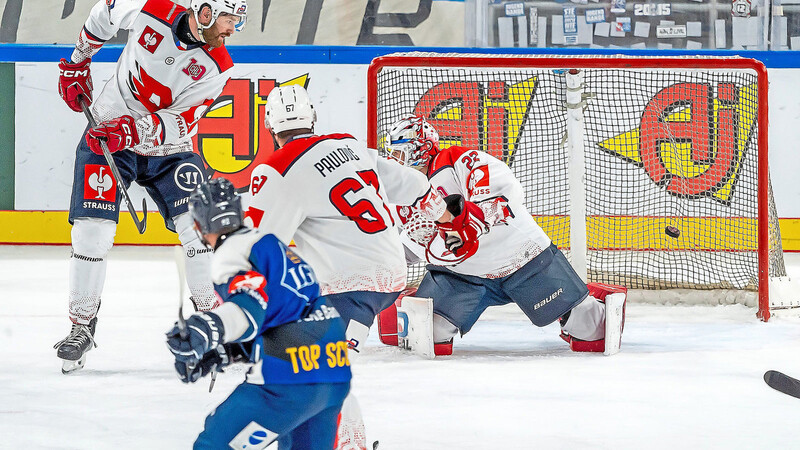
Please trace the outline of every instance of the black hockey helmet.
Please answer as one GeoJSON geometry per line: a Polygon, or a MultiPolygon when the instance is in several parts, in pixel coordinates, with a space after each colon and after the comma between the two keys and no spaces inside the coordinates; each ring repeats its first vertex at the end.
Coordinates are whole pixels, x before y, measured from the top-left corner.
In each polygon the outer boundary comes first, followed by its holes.
{"type": "Polygon", "coordinates": [[[189,198],[189,209],[198,231],[201,236],[211,233],[226,235],[243,227],[243,212],[240,198],[231,182],[224,178],[214,178],[197,186],[189,198]]]}

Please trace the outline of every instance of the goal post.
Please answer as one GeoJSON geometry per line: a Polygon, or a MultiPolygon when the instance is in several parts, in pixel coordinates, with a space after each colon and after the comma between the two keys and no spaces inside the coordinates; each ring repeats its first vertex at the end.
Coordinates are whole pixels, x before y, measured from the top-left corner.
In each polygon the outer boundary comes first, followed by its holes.
{"type": "MultiPolygon", "coordinates": [[[[701,291],[705,303],[743,302],[758,307],[758,314],[765,322],[776,308],[800,306],[800,299],[771,298],[770,287],[786,281],[778,221],[768,175],[768,84],[766,67],[756,60],[737,57],[552,56],[484,54],[442,54],[418,52],[377,57],[368,68],[368,146],[381,148],[384,131],[404,114],[422,114],[439,131],[441,146],[460,145],[485,151],[508,164],[525,189],[528,210],[587,281],[624,285],[632,289],[701,291]]],[[[780,286],[776,291],[791,292],[780,286]]]]}

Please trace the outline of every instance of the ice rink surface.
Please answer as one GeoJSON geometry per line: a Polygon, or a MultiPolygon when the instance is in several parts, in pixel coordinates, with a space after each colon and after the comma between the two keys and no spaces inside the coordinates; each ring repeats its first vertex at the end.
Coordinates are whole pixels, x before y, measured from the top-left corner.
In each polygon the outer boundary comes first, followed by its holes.
{"type": "MultiPolygon", "coordinates": [[[[364,352],[353,358],[353,390],[362,406],[370,442],[380,440],[379,450],[556,449],[761,449],[797,448],[800,442],[800,401],[768,388],[761,377],[770,368],[800,377],[800,319],[782,317],[765,324],[756,319],[754,309],[741,306],[677,306],[629,304],[621,354],[611,356],[572,353],[558,335],[557,324],[540,329],[531,325],[515,305],[490,310],[464,338],[456,341],[454,356],[427,361],[379,344],[374,327],[364,352]]],[[[52,345],[68,333],[67,296],[69,247],[0,246],[0,449],[189,449],[207,414],[243,380],[244,368],[231,368],[219,375],[214,391],[209,394],[207,378],[194,385],[183,385],[173,372],[172,358],[165,345],[164,333],[176,319],[178,295],[177,272],[170,247],[123,247],[112,249],[96,337],[98,347],[89,353],[86,369],[65,377],[52,345]]],[[[790,276],[800,277],[800,254],[787,255],[790,276]]]]}

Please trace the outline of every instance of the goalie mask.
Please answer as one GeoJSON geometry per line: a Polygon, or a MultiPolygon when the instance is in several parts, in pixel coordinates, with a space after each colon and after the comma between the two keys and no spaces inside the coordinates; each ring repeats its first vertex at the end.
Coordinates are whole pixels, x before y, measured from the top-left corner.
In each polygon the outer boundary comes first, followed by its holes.
{"type": "Polygon", "coordinates": [[[437,131],[421,115],[404,117],[390,127],[386,137],[386,146],[390,156],[406,166],[422,169],[428,165],[430,161],[439,151],[439,137],[437,131]]]}
{"type": "Polygon", "coordinates": [[[207,26],[200,23],[198,18],[197,24],[201,37],[203,30],[212,27],[222,12],[235,17],[236,22],[235,27],[236,31],[243,31],[246,23],[247,5],[246,0],[191,0],[189,8],[194,11],[195,17],[199,18],[200,12],[205,5],[211,9],[211,20],[207,26]]]}
{"type": "Polygon", "coordinates": [[[270,129],[276,134],[287,130],[304,129],[313,129],[313,126],[316,121],[316,114],[307,92],[302,86],[294,85],[275,87],[269,94],[267,98],[265,121],[265,126],[270,129]]]}
{"type": "Polygon", "coordinates": [[[202,242],[207,246],[209,245],[204,236],[210,233],[226,235],[243,227],[243,212],[240,198],[231,182],[224,178],[216,178],[198,185],[189,198],[189,209],[195,225],[202,242]]]}

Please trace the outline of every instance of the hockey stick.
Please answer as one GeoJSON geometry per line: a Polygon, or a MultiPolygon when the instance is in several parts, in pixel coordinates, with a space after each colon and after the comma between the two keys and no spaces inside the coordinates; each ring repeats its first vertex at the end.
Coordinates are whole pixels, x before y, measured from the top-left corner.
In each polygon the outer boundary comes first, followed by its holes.
{"type": "MultiPolygon", "coordinates": [[[[143,219],[140,221],[129,195],[124,185],[118,168],[113,159],[105,141],[100,139],[101,147],[105,158],[117,182],[119,188],[122,193],[129,211],[140,234],[144,233],[146,228],[147,214],[147,209],[146,200],[143,198],[143,219]]],[[[90,128],[95,128],[97,124],[90,112],[89,108],[85,101],[85,97],[81,96],[80,103],[84,114],[88,120],[90,128]]]]}
{"type": "Polygon", "coordinates": [[[764,379],[767,385],[778,391],[796,398],[800,398],[800,380],[796,379],[778,371],[770,370],[764,373],[764,379]]]}
{"type": "MultiPolygon", "coordinates": [[[[176,264],[178,269],[179,295],[178,322],[179,335],[182,340],[186,340],[188,337],[188,332],[185,318],[182,310],[184,301],[186,280],[185,267],[185,263],[183,257],[183,248],[181,245],[177,245],[174,252],[175,254],[176,264]]],[[[209,387],[209,393],[213,390],[217,374],[216,365],[214,365],[211,370],[211,381],[209,387]]],[[[194,365],[186,363],[187,374],[191,372],[194,368],[194,365]]]]}

